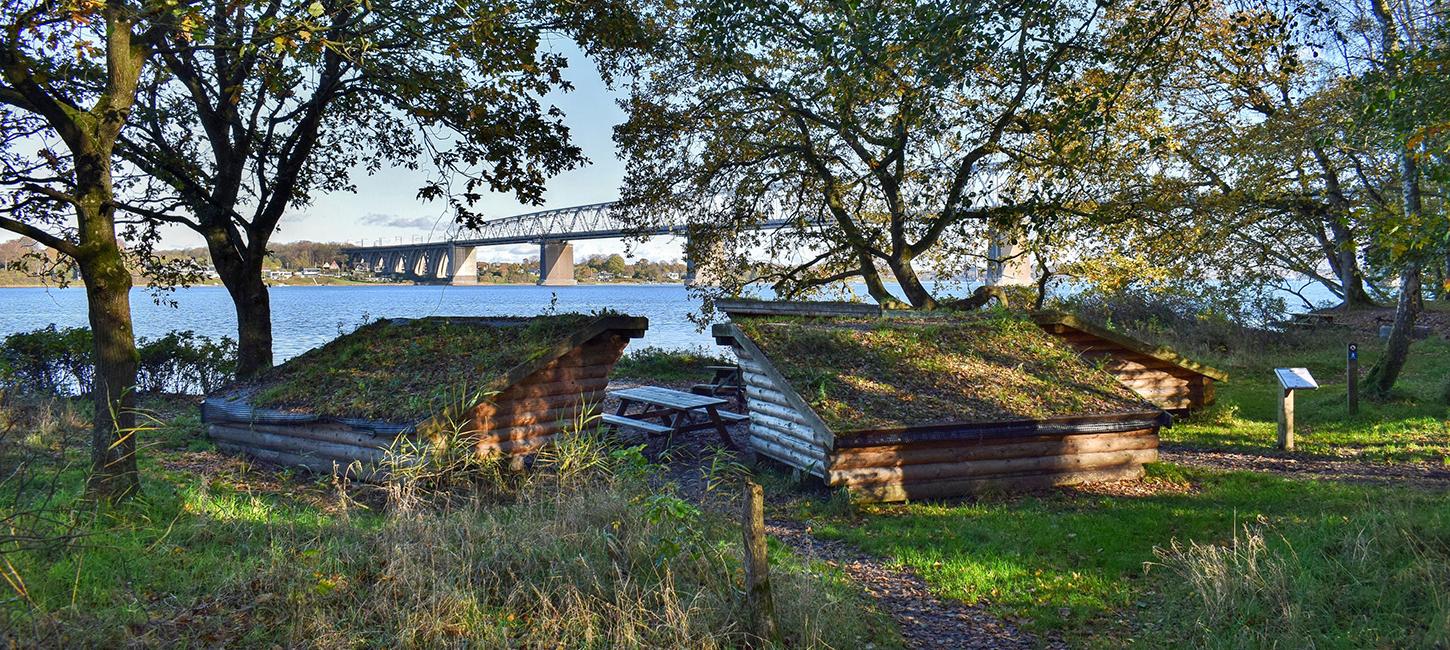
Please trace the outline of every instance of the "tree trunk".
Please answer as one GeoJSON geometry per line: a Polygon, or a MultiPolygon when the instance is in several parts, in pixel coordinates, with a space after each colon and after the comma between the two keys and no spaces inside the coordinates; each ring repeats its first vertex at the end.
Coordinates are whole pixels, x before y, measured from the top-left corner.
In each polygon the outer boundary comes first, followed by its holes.
{"type": "Polygon", "coordinates": [[[868,292],[880,307],[888,309],[900,309],[908,307],[886,289],[879,273],[876,269],[874,261],[869,254],[862,252],[858,254],[861,264],[861,273],[863,280],[867,287],[868,292]]]}
{"type": "Polygon", "coordinates": [[[938,304],[934,298],[921,282],[912,265],[911,258],[903,255],[889,262],[892,271],[908,300],[914,308],[928,310],[937,308],[938,304]]]}
{"type": "Polygon", "coordinates": [[[130,273],[124,266],[120,249],[113,238],[108,247],[103,243],[92,244],[78,264],[86,286],[89,319],[94,341],[95,378],[92,393],[94,405],[92,433],[92,466],[86,492],[94,498],[109,501],[121,500],[136,494],[140,487],[136,455],[136,439],[135,384],[138,359],[132,327],[129,294],[132,285],[130,273]]]}
{"type": "Polygon", "coordinates": [[[1395,317],[1383,356],[1367,374],[1366,381],[1370,393],[1381,398],[1387,395],[1393,387],[1407,359],[1412,335],[1421,306],[1421,270],[1419,264],[1407,264],[1400,274],[1400,290],[1395,317]]]}
{"type": "Polygon", "coordinates": [[[1335,219],[1330,219],[1334,245],[1336,249],[1337,258],[1335,266],[1343,293],[1343,309],[1350,310],[1372,308],[1376,306],[1373,300],[1366,292],[1363,273],[1358,263],[1357,250],[1354,239],[1346,227],[1335,219]]]}
{"type": "Polygon", "coordinates": [[[240,379],[249,379],[273,366],[273,343],[269,291],[261,276],[260,264],[255,272],[248,268],[252,264],[243,264],[244,271],[223,280],[233,300],[238,323],[238,355],[236,375],[240,379]]]}

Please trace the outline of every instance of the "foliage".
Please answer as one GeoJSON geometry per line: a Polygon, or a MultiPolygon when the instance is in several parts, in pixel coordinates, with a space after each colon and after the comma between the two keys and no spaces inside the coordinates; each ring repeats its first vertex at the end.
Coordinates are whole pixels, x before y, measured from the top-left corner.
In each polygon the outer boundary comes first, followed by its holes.
{"type": "Polygon", "coordinates": [[[1197,282],[1154,282],[1138,281],[1115,286],[1097,284],[1050,301],[1049,306],[1146,340],[1163,342],[1186,354],[1195,355],[1211,354],[1220,357],[1234,353],[1260,351],[1264,345],[1285,341],[1287,336],[1271,327],[1279,321],[1286,310],[1283,300],[1263,292],[1261,287],[1253,285],[1220,286],[1207,291],[1197,282]]]}
{"type": "Polygon", "coordinates": [[[53,324],[42,329],[8,335],[0,346],[0,354],[4,367],[0,375],[0,386],[9,390],[50,395],[69,395],[90,393],[94,374],[93,355],[94,345],[89,328],[58,328],[53,324]]]}
{"type": "Polygon", "coordinates": [[[208,395],[233,379],[236,365],[236,341],[224,336],[217,340],[197,335],[191,330],[170,332],[155,340],[141,338],[138,342],[139,363],[138,368],[138,389],[145,392],[208,395]]]}
{"type": "Polygon", "coordinates": [[[628,98],[629,120],[614,133],[628,165],[619,216],[638,227],[687,218],[689,258],[723,283],[718,292],[732,294],[756,279],[771,282],[777,295],[794,297],[846,279],[859,278],[878,303],[899,305],[882,278],[895,280],[912,306],[932,307],[937,300],[918,277],[917,264],[928,264],[942,275],[958,275],[981,256],[980,240],[989,227],[1015,235],[1021,220],[1032,214],[1068,209],[1081,199],[1032,148],[1058,133],[1088,131],[1111,116],[1111,100],[1137,69],[1132,60],[1170,31],[1186,9],[1178,3],[1136,3],[1144,18],[1109,22],[1104,17],[1121,9],[1053,0],[1018,0],[984,7],[957,3],[880,2],[859,4],[688,1],[655,5],[650,18],[662,29],[628,98]],[[786,226],[767,235],[752,229],[776,218],[786,226]],[[748,255],[759,248],[770,256],[770,265],[751,264],[748,255]],[[1142,36],[1124,40],[1118,32],[1142,36]]]}
{"type": "MultiPolygon", "coordinates": [[[[43,329],[9,335],[0,346],[0,389],[56,396],[65,396],[89,393],[94,374],[92,334],[88,328],[57,328],[53,325],[43,329]]],[[[235,342],[225,337],[215,340],[187,331],[172,331],[155,340],[140,339],[137,390],[150,393],[206,394],[230,381],[235,364],[235,342]]]]}
{"type": "Polygon", "coordinates": [[[613,378],[675,382],[694,381],[701,382],[711,380],[713,375],[707,366],[716,365],[729,365],[733,363],[719,352],[698,347],[685,350],[673,350],[650,346],[630,350],[615,366],[612,373],[613,378]]]}
{"type": "Polygon", "coordinates": [[[472,319],[427,318],[409,321],[380,321],[364,326],[265,373],[255,383],[256,392],[250,399],[255,406],[301,410],[317,414],[411,423],[432,416],[436,405],[448,403],[460,387],[481,388],[519,364],[541,356],[593,318],[582,314],[561,314],[523,319],[486,318],[472,319]]]}
{"type": "Polygon", "coordinates": [[[871,319],[782,317],[738,319],[737,324],[759,347],[802,397],[839,434],[855,429],[965,421],[982,422],[1088,414],[1134,412],[1156,409],[1120,385],[1114,376],[1085,362],[1075,351],[1028,320],[1005,312],[918,320],[906,316],[871,319]]]}

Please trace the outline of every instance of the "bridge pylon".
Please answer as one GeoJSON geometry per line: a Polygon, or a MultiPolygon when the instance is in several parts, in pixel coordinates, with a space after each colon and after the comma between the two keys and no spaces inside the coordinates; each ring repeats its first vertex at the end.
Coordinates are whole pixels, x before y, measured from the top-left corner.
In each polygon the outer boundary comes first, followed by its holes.
{"type": "Polygon", "coordinates": [[[540,269],[538,285],[543,286],[572,286],[576,284],[574,273],[573,246],[567,241],[551,241],[547,240],[540,243],[540,269]]]}

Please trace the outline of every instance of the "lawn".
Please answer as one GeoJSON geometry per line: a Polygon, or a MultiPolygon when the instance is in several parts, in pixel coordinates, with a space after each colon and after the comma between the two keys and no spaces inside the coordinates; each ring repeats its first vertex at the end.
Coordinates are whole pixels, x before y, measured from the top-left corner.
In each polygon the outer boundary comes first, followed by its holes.
{"type": "Polygon", "coordinates": [[[1132,639],[1151,646],[1228,645],[1420,646],[1450,640],[1450,504],[1443,493],[1287,479],[1252,473],[1216,473],[1155,464],[1149,471],[1150,494],[1133,496],[1063,490],[1027,496],[986,498],[961,502],[869,506],[847,515],[818,501],[797,502],[788,515],[810,520],[817,534],[846,541],[919,572],[939,594],[969,602],[986,602],[995,613],[1017,620],[1030,631],[1063,634],[1070,642],[1114,646],[1132,639]],[[1255,560],[1277,572],[1274,584],[1257,584],[1243,566],[1206,566],[1202,547],[1175,560],[1159,555],[1175,545],[1215,545],[1214,553],[1247,548],[1249,535],[1262,540],[1268,550],[1255,560]],[[1194,589],[1193,579],[1222,580],[1223,589],[1194,589]]]}
{"type": "MultiPolygon", "coordinates": [[[[1296,394],[1296,443],[1297,453],[1393,462],[1418,461],[1450,465],[1450,418],[1447,414],[1446,389],[1450,384],[1450,343],[1437,337],[1414,343],[1408,363],[1391,399],[1380,404],[1362,397],[1358,415],[1348,416],[1345,371],[1345,337],[1326,333],[1309,338],[1302,346],[1286,347],[1248,361],[1242,357],[1207,360],[1231,373],[1231,381],[1217,387],[1218,404],[1162,433],[1163,441],[1203,448],[1273,453],[1276,434],[1277,384],[1272,372],[1273,367],[1299,366],[1308,368],[1322,387],[1316,391],[1302,391],[1296,394]]],[[[1360,367],[1365,373],[1379,356],[1383,345],[1377,341],[1360,341],[1360,367]]]]}

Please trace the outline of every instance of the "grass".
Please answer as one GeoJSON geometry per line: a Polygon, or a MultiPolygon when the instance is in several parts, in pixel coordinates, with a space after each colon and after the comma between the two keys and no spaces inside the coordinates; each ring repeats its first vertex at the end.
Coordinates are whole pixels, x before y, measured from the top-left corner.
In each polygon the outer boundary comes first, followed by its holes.
{"type": "Polygon", "coordinates": [[[717,352],[698,348],[682,350],[672,350],[651,346],[631,350],[623,356],[613,369],[612,378],[630,380],[672,382],[703,382],[713,379],[713,372],[707,367],[714,365],[733,365],[734,361],[726,358],[717,352]]]}
{"type": "MultiPolygon", "coordinates": [[[[1450,343],[1437,337],[1415,343],[1396,390],[1388,401],[1376,402],[1362,396],[1358,415],[1348,415],[1345,372],[1345,339],[1325,333],[1309,338],[1301,345],[1250,358],[1241,355],[1221,361],[1233,380],[1217,386],[1217,405],[1163,432],[1164,441],[1211,449],[1271,452],[1276,439],[1277,383],[1272,373],[1274,367],[1299,366],[1308,368],[1322,387],[1315,391],[1301,391],[1296,394],[1296,447],[1299,453],[1391,462],[1421,461],[1450,466],[1450,423],[1445,392],[1450,376],[1450,343]]],[[[1381,343],[1360,341],[1360,367],[1365,373],[1382,352],[1381,343]]]]}
{"type": "Polygon", "coordinates": [[[462,388],[474,391],[517,365],[541,355],[593,318],[583,314],[563,314],[522,319],[518,324],[497,325],[506,319],[469,319],[456,322],[440,318],[374,322],[277,367],[260,378],[252,402],[258,406],[305,411],[321,415],[364,418],[409,424],[432,415],[432,405],[443,403],[462,388]]]}
{"type": "Polygon", "coordinates": [[[1022,317],[1001,313],[977,316],[962,315],[948,319],[813,319],[790,317],[741,319],[736,323],[769,356],[774,365],[837,433],[853,430],[964,421],[977,422],[1153,410],[1151,406],[1116,382],[1112,375],[1085,362],[1070,348],[1022,317]]]}
{"type": "MultiPolygon", "coordinates": [[[[161,646],[313,647],[404,646],[720,648],[742,645],[748,618],[738,595],[742,579],[738,530],[730,522],[687,503],[654,478],[658,469],[626,449],[591,460],[592,472],[551,471],[552,465],[581,461],[571,445],[543,460],[535,473],[437,503],[397,508],[367,489],[266,470],[208,451],[193,416],[173,417],[194,407],[162,405],[157,412],[167,424],[153,433],[141,459],[146,493],[132,503],[100,511],[80,501],[84,448],[46,449],[59,484],[51,525],[31,530],[72,536],[24,546],[3,536],[0,567],[10,596],[0,600],[0,638],[23,645],[60,647],[161,646]]],[[[778,617],[793,647],[896,647],[900,643],[893,626],[832,568],[804,561],[778,548],[772,553],[778,617]]],[[[85,422],[83,417],[62,407],[44,419],[2,408],[6,431],[28,434],[4,439],[6,465],[85,422]]],[[[9,482],[0,486],[1,515],[12,515],[34,500],[9,482]]]]}
{"type": "MultiPolygon", "coordinates": [[[[1445,643],[1450,635],[1450,505],[1443,494],[1404,489],[1292,480],[1250,473],[1223,474],[1159,465],[1151,467],[1149,481],[1160,488],[1145,496],[1118,496],[1060,491],[1028,496],[985,498],[969,502],[871,506],[847,515],[814,501],[798,505],[794,515],[810,520],[819,534],[844,540],[915,570],[940,594],[970,602],[986,601],[994,612],[1017,620],[1030,630],[1063,634],[1070,642],[1114,646],[1133,639],[1149,645],[1399,647],[1445,643]],[[1265,555],[1280,565],[1281,580],[1258,589],[1238,586],[1255,598],[1226,599],[1199,591],[1185,575],[1214,573],[1195,556],[1179,557],[1187,546],[1228,548],[1248,531],[1268,540],[1265,555]],[[1260,608],[1267,601],[1280,609],[1260,608]]],[[[1231,566],[1217,572],[1231,585],[1242,576],[1242,566],[1231,566]]]]}

